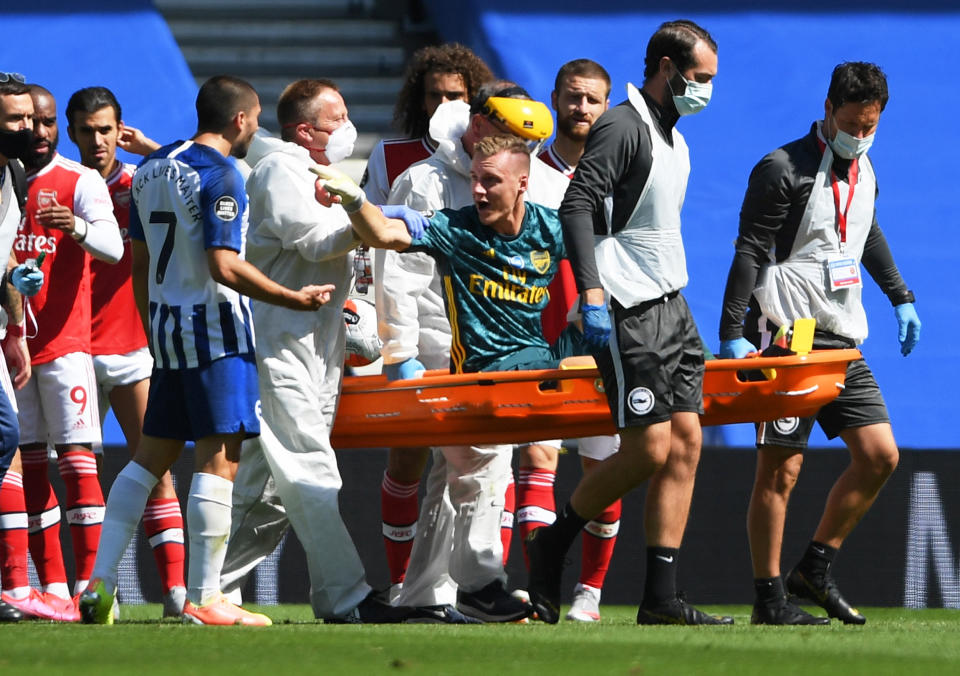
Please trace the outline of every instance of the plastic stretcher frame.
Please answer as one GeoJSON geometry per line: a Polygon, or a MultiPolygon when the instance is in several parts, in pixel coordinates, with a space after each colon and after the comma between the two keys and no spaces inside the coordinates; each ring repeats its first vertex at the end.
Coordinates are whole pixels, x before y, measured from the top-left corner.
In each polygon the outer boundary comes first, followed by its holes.
{"type": "MultiPolygon", "coordinates": [[[[552,370],[489,372],[452,375],[444,371],[427,371],[422,378],[388,382],[384,375],[345,377],[331,440],[335,449],[533,442],[547,438],[576,438],[616,432],[597,368],[590,357],[565,362],[563,368],[552,370]]],[[[707,361],[704,382],[704,414],[700,417],[703,426],[772,420],[784,417],[812,415],[842,391],[848,362],[863,358],[858,349],[813,351],[805,355],[707,361]]]]}

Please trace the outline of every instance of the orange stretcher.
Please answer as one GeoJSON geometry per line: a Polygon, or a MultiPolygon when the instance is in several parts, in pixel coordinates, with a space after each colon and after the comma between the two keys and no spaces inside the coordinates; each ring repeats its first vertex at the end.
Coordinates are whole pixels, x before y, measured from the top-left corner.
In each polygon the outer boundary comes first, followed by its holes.
{"type": "MultiPolygon", "coordinates": [[[[591,357],[567,359],[561,368],[550,370],[491,372],[452,375],[444,371],[427,371],[422,378],[388,382],[384,375],[345,377],[331,441],[335,448],[361,448],[528,442],[551,438],[575,438],[616,432],[598,371],[591,357]]],[[[705,363],[703,426],[771,420],[783,417],[811,415],[838,395],[843,387],[847,364],[862,357],[858,349],[813,351],[804,355],[711,360],[705,363]]]]}

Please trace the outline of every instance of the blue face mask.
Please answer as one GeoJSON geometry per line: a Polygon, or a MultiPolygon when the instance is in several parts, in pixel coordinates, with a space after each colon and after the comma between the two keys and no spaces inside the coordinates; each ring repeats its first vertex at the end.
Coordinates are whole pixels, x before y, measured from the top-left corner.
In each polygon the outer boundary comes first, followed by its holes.
{"type": "Polygon", "coordinates": [[[866,153],[871,146],[874,140],[875,134],[871,134],[862,138],[857,138],[839,129],[834,139],[830,141],[831,148],[836,155],[844,159],[851,160],[857,158],[866,153]]]}
{"type": "Polygon", "coordinates": [[[680,117],[697,113],[704,109],[708,104],[712,95],[712,83],[701,83],[688,80],[677,70],[677,75],[683,80],[686,86],[683,95],[675,95],[669,78],[667,82],[670,89],[675,107],[680,117]]]}

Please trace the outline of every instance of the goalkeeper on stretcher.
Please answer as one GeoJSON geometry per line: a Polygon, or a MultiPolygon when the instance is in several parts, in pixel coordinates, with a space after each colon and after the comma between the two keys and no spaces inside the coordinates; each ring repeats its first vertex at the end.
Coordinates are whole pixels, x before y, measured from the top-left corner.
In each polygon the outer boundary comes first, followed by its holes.
{"type": "MultiPolygon", "coordinates": [[[[378,208],[365,202],[362,191],[347,177],[329,167],[316,167],[320,186],[339,197],[359,235],[370,245],[402,251],[424,251],[435,258],[442,272],[443,290],[452,333],[451,372],[458,372],[555,368],[563,357],[586,353],[572,324],[552,347],[543,338],[540,316],[549,299],[548,286],[566,252],[557,211],[522,199],[529,179],[530,155],[526,143],[515,136],[489,136],[476,144],[471,167],[472,206],[457,210],[445,209],[423,218],[423,232],[410,235],[403,221],[385,218],[378,208]]],[[[510,477],[511,444],[444,448],[441,461],[447,468],[434,467],[427,493],[436,488],[436,476],[446,482],[455,511],[453,547],[435,553],[447,561],[430,561],[433,570],[445,569],[464,588],[463,576],[468,576],[475,604],[490,610],[479,614],[489,621],[510,621],[528,616],[532,607],[511,597],[506,590],[499,530],[504,490],[510,477]],[[457,546],[469,530],[472,547],[457,546]],[[477,547],[477,536],[482,537],[484,546],[477,547]]]]}

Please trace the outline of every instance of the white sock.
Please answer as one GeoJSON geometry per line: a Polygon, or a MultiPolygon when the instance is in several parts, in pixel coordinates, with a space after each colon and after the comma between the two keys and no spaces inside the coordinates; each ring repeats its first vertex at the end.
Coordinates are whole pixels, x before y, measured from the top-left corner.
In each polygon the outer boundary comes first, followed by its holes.
{"type": "Polygon", "coordinates": [[[27,586],[10,589],[3,589],[2,591],[3,595],[7,596],[16,600],[20,600],[26,598],[30,593],[30,587],[27,586]]]}
{"type": "Polygon", "coordinates": [[[66,582],[56,582],[43,586],[43,592],[46,593],[51,594],[65,600],[71,599],[69,588],[66,582]]]}
{"type": "Polygon", "coordinates": [[[186,514],[189,537],[189,549],[187,587],[187,599],[195,605],[202,605],[215,599],[220,594],[220,576],[226,552],[228,536],[230,532],[233,482],[213,474],[195,473],[190,487],[186,514]]]}
{"type": "Polygon", "coordinates": [[[101,578],[108,592],[115,592],[117,585],[118,569],[120,561],[136,530],[145,508],[148,497],[158,480],[151,472],[131,460],[117,476],[109,493],[97,554],[91,578],[101,578]]]}

